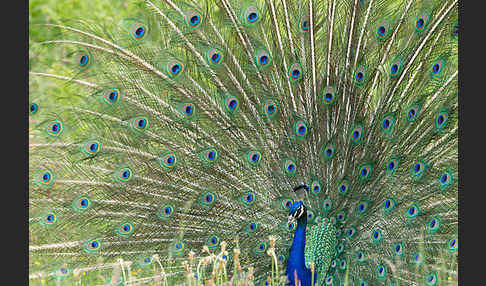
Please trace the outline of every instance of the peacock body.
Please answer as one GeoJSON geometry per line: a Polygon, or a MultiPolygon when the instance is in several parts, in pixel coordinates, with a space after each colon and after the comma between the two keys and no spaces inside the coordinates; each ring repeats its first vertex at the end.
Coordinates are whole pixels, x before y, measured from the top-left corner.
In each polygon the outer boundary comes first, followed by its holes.
{"type": "Polygon", "coordinates": [[[69,61],[63,63],[58,75],[38,69],[30,71],[31,80],[62,81],[73,90],[69,97],[54,101],[30,91],[30,182],[29,186],[30,276],[32,285],[356,285],[456,285],[457,269],[457,0],[431,1],[402,0],[214,1],[145,0],[142,7],[111,30],[98,23],[46,24],[44,28],[55,32],[56,38],[38,45],[61,45],[69,61]]]}

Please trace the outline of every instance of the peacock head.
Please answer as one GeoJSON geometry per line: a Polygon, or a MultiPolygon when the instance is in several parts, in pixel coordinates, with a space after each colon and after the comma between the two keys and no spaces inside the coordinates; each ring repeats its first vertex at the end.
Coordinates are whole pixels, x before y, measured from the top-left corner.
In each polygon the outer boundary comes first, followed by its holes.
{"type": "Polygon", "coordinates": [[[294,202],[290,208],[289,211],[288,221],[287,226],[288,227],[293,223],[298,222],[307,218],[307,211],[305,206],[302,201],[306,191],[309,191],[309,187],[304,184],[300,184],[302,185],[297,186],[293,189],[297,196],[300,200],[294,202]]]}
{"type": "Polygon", "coordinates": [[[305,206],[302,201],[297,201],[292,204],[292,205],[289,210],[288,220],[287,227],[289,227],[289,226],[297,221],[298,222],[307,218],[307,211],[305,206]]]}

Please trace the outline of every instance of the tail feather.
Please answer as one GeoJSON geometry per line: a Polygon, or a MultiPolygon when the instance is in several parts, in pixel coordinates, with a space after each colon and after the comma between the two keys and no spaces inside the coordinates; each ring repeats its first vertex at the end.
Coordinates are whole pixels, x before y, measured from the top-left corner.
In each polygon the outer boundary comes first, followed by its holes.
{"type": "Polygon", "coordinates": [[[294,202],[302,201],[308,210],[304,266],[315,270],[319,284],[357,283],[361,285],[453,283],[448,277],[457,274],[455,259],[457,247],[457,1],[384,1],[380,0],[326,1],[245,1],[227,0],[198,2],[166,0],[161,3],[145,0],[143,13],[121,20],[114,31],[100,24],[45,24],[60,37],[40,43],[49,48],[64,47],[71,60],[56,73],[33,67],[30,79],[62,84],[74,94],[56,101],[30,94],[30,202],[29,214],[31,278],[37,275],[69,284],[89,278],[91,283],[122,283],[163,285],[186,282],[192,285],[208,280],[219,285],[232,279],[235,284],[249,282],[277,284],[288,260],[296,225],[286,223],[294,202]],[[294,194],[293,187],[304,184],[310,187],[303,195],[294,194]]]}

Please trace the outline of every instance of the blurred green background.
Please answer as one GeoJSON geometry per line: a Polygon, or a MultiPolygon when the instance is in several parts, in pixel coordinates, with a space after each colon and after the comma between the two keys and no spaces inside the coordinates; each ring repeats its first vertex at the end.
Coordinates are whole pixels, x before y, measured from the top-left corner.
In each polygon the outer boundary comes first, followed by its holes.
{"type": "MultiPolygon", "coordinates": [[[[53,44],[45,44],[44,41],[56,40],[62,38],[58,30],[42,25],[47,23],[56,24],[69,24],[80,20],[97,22],[105,24],[107,29],[114,27],[122,18],[132,15],[140,10],[138,6],[143,3],[128,0],[29,0],[29,70],[35,72],[40,72],[58,74],[62,75],[66,74],[67,68],[66,62],[73,60],[69,56],[70,48],[65,45],[53,44]]],[[[55,80],[43,78],[36,76],[29,76],[29,87],[30,101],[42,101],[43,105],[48,106],[50,101],[67,101],[76,87],[60,80],[55,80]]]]}

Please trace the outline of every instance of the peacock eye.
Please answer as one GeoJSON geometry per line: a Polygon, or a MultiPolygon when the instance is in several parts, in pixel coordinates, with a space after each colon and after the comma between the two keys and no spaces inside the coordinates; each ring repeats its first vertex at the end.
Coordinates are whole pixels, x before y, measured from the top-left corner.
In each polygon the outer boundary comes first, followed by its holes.
{"type": "Polygon", "coordinates": [[[80,58],[79,62],[80,66],[84,66],[87,65],[88,60],[88,56],[86,55],[82,55],[80,58]]]}
{"type": "Polygon", "coordinates": [[[34,103],[30,104],[29,108],[30,114],[35,114],[38,110],[38,105],[34,103]]]}
{"type": "Polygon", "coordinates": [[[262,49],[257,52],[255,57],[257,66],[259,69],[263,69],[267,67],[270,64],[271,60],[270,54],[264,49],[262,49]]]}
{"type": "Polygon", "coordinates": [[[195,10],[188,10],[185,14],[185,21],[189,28],[194,29],[200,26],[200,25],[203,21],[204,17],[201,13],[195,10]]]}
{"type": "Polygon", "coordinates": [[[268,61],[268,56],[264,55],[265,56],[262,56],[259,58],[260,64],[265,65],[268,61]]]}
{"type": "Polygon", "coordinates": [[[275,106],[273,105],[269,105],[267,108],[267,112],[270,114],[272,114],[275,110],[275,106]]]}
{"type": "Polygon", "coordinates": [[[193,107],[190,105],[188,105],[187,107],[186,105],[185,112],[187,115],[191,115],[193,110],[193,107]]]}
{"type": "Polygon", "coordinates": [[[211,194],[208,194],[206,197],[206,201],[209,202],[213,201],[211,200],[213,199],[211,194]]]}
{"type": "Polygon", "coordinates": [[[195,15],[192,17],[191,17],[190,21],[191,25],[195,26],[199,21],[199,16],[195,15]]]}
{"type": "Polygon", "coordinates": [[[136,37],[139,38],[143,37],[143,36],[145,32],[145,28],[144,27],[140,27],[136,29],[135,34],[136,37]]]}

